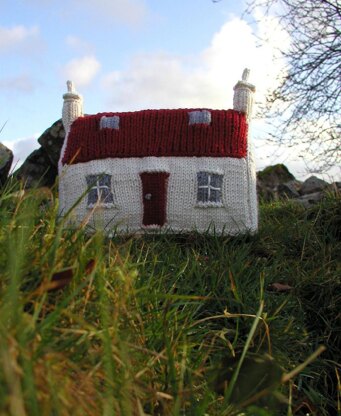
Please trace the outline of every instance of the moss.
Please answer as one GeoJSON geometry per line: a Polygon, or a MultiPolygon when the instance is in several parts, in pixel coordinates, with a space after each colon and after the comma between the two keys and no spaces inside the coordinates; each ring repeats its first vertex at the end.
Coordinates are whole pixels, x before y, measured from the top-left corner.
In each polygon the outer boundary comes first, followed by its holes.
{"type": "Polygon", "coordinates": [[[257,175],[259,179],[264,179],[275,174],[280,177],[286,177],[288,181],[289,180],[294,180],[295,178],[284,164],[275,164],[277,165],[270,166],[261,171],[257,172],[257,175]]]}

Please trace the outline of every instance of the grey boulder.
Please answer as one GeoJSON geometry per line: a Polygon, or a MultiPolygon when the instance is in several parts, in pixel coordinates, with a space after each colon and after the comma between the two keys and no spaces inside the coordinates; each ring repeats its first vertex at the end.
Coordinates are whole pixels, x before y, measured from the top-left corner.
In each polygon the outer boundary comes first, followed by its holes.
{"type": "Polygon", "coordinates": [[[300,194],[303,195],[319,192],[323,191],[328,185],[328,183],[321,179],[315,176],[311,176],[302,183],[300,190],[300,194]]]}
{"type": "Polygon", "coordinates": [[[43,186],[50,187],[54,185],[58,172],[58,162],[65,135],[64,127],[61,120],[58,120],[37,139],[41,147],[30,154],[19,169],[15,172],[15,176],[22,181],[25,188],[39,187],[43,186]]]}
{"type": "Polygon", "coordinates": [[[293,201],[298,203],[305,208],[309,208],[318,203],[324,199],[325,195],[323,192],[315,192],[309,194],[303,195],[298,198],[294,199],[295,200],[293,201]]]}
{"type": "Polygon", "coordinates": [[[45,130],[45,131],[38,139],[39,143],[44,150],[48,156],[53,166],[57,167],[60,154],[62,146],[64,141],[65,135],[64,127],[63,126],[61,118],[60,120],[56,121],[52,126],[45,130]]]}
{"type": "Polygon", "coordinates": [[[14,174],[15,177],[23,182],[24,188],[43,187],[42,186],[52,187],[55,181],[57,174],[57,167],[53,166],[48,155],[46,151],[41,147],[30,154],[27,158],[23,164],[14,174]]]}
{"type": "Polygon", "coordinates": [[[300,197],[299,188],[300,190],[301,182],[296,180],[293,180],[288,182],[284,183],[278,185],[277,189],[278,197],[282,199],[291,199],[300,197]]]}
{"type": "Polygon", "coordinates": [[[0,144],[0,186],[4,185],[7,179],[13,160],[13,154],[11,150],[1,143],[0,144]]]}
{"type": "MultiPolygon", "coordinates": [[[[257,189],[258,195],[261,200],[269,201],[271,200],[278,199],[278,188],[283,184],[287,184],[293,181],[295,181],[295,177],[291,174],[286,166],[282,164],[278,164],[276,165],[270,166],[261,171],[257,172],[257,189]]],[[[287,188],[286,186],[286,191],[289,192],[288,187],[292,187],[289,184],[287,188]]]]}

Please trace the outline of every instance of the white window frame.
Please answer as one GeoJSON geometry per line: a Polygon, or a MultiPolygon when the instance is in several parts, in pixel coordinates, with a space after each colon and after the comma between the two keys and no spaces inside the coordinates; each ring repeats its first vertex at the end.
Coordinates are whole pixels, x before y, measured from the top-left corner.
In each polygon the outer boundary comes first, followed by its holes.
{"type": "Polygon", "coordinates": [[[223,180],[224,182],[223,174],[219,172],[215,172],[204,170],[202,170],[197,172],[197,201],[196,206],[201,207],[222,207],[223,205],[223,180]],[[198,198],[198,193],[199,189],[207,189],[208,195],[208,201],[200,201],[198,198]],[[203,173],[207,174],[207,184],[201,185],[203,184],[199,184],[198,177],[198,173],[203,173]],[[221,177],[221,187],[216,187],[211,184],[213,175],[221,177]],[[218,201],[210,201],[211,192],[212,190],[221,192],[220,193],[220,200],[218,201]]]}
{"type": "Polygon", "coordinates": [[[89,199],[90,192],[94,190],[96,190],[96,202],[91,202],[87,201],[87,208],[93,208],[97,206],[102,207],[109,208],[114,207],[114,193],[112,187],[112,175],[106,173],[103,173],[99,174],[91,174],[86,176],[92,176],[96,177],[96,182],[95,180],[93,187],[92,185],[90,188],[88,184],[88,197],[89,199]],[[102,202],[101,199],[101,190],[106,188],[111,196],[112,201],[108,202],[102,202]],[[104,176],[106,176],[110,177],[110,186],[106,185],[102,185],[101,186],[100,181],[104,176]]]}
{"type": "Polygon", "coordinates": [[[119,130],[120,121],[120,117],[116,115],[112,116],[102,116],[100,120],[100,129],[104,129],[106,128],[115,130],[119,130]]]}
{"type": "Polygon", "coordinates": [[[195,111],[191,111],[188,113],[189,119],[189,125],[204,125],[209,126],[211,123],[211,112],[208,110],[193,110],[195,111]]]}

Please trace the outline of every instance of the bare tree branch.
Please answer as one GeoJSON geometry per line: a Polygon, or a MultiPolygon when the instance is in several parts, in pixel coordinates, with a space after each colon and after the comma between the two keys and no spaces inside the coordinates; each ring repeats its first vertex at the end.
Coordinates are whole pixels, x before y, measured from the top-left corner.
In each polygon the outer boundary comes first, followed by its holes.
{"type": "Polygon", "coordinates": [[[276,127],[274,137],[278,141],[293,144],[305,144],[305,151],[311,151],[321,167],[330,166],[341,161],[341,4],[339,0],[250,0],[245,13],[251,15],[257,7],[262,6],[268,15],[274,13],[290,36],[291,42],[290,49],[281,51],[287,63],[286,72],[279,81],[277,87],[269,92],[265,103],[259,110],[260,116],[270,118],[276,127]]]}

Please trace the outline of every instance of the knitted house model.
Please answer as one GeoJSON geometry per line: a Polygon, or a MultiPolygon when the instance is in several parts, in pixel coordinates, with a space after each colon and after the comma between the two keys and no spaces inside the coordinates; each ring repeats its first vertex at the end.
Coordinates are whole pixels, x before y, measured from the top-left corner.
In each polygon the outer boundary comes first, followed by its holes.
{"type": "Polygon", "coordinates": [[[68,81],[68,92],[64,94],[63,119],[66,135],[59,163],[59,182],[60,212],[62,216],[73,207],[69,220],[74,224],[86,223],[95,228],[103,228],[106,232],[133,233],[149,230],[167,230],[178,233],[192,231],[234,235],[245,232],[255,232],[257,228],[256,176],[248,140],[248,130],[255,87],[248,82],[249,70],[244,70],[242,78],[234,88],[233,110],[185,109],[103,113],[83,116],[82,98],[74,89],[72,83],[68,81]]]}

